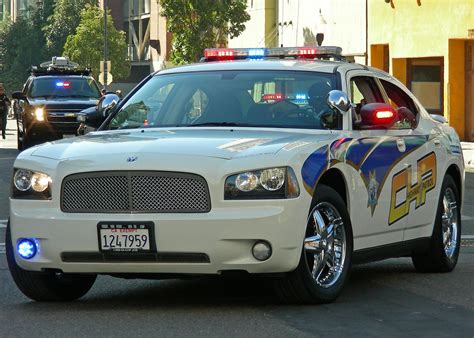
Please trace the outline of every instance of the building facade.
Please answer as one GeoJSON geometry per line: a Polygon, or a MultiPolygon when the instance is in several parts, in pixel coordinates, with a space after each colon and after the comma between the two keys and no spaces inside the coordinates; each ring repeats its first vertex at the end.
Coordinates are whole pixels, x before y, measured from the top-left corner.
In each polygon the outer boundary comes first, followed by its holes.
{"type": "MultiPolygon", "coordinates": [[[[160,16],[159,5],[156,0],[107,0],[107,6],[111,12],[116,28],[120,30],[125,31],[128,43],[128,54],[131,61],[131,72],[129,78],[124,81],[132,86],[140,81],[145,77],[152,72],[168,67],[168,52],[170,48],[170,36],[167,32],[165,19],[160,16]]],[[[99,3],[102,8],[105,0],[99,0],[99,3]]],[[[113,75],[113,64],[111,72],[113,75]]]]}
{"type": "Polygon", "coordinates": [[[31,9],[42,5],[42,0],[0,0],[0,21],[11,20],[15,21],[19,16],[28,16],[31,9]]]}
{"type": "Polygon", "coordinates": [[[474,8],[474,0],[384,0],[370,0],[369,13],[369,24],[370,64],[393,74],[414,93],[429,112],[444,115],[463,140],[474,141],[474,8]]]}
{"type": "Polygon", "coordinates": [[[366,31],[367,21],[367,0],[334,0],[330,1],[318,0],[247,0],[248,12],[252,18],[246,24],[246,29],[240,36],[229,41],[229,47],[257,47],[296,46],[317,46],[317,36],[324,45],[336,45],[342,47],[344,55],[354,56],[357,62],[366,63],[367,41],[366,31]]]}

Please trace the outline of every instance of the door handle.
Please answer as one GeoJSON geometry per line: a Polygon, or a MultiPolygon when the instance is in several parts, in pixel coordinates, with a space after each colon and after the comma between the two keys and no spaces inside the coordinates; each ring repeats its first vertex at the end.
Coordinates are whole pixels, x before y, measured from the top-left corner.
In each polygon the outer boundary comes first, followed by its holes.
{"type": "Polygon", "coordinates": [[[406,147],[405,143],[403,139],[400,138],[396,140],[397,147],[400,152],[404,152],[406,151],[406,147]]]}

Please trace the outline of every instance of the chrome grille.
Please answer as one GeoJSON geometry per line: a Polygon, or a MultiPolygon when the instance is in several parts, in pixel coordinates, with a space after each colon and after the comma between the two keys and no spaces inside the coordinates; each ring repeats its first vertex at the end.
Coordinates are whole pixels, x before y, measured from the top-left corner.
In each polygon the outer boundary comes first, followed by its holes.
{"type": "Polygon", "coordinates": [[[191,174],[168,172],[99,172],[75,174],[66,177],[62,183],[61,208],[63,212],[86,213],[202,213],[209,212],[211,207],[207,182],[200,176],[191,174]]]}

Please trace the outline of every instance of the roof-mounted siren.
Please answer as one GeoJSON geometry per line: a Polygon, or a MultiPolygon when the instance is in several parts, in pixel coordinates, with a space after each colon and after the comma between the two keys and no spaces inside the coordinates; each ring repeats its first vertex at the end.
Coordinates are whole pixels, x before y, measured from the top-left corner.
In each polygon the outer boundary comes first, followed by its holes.
{"type": "Polygon", "coordinates": [[[204,50],[204,57],[202,61],[208,62],[211,61],[226,61],[248,59],[280,58],[281,59],[287,58],[310,59],[328,59],[343,60],[342,51],[342,47],[332,46],[320,46],[316,47],[292,47],[270,48],[212,48],[204,50]]]}
{"type": "Polygon", "coordinates": [[[55,69],[70,70],[74,70],[78,68],[79,66],[78,64],[69,60],[69,58],[65,57],[52,57],[51,61],[44,62],[40,64],[40,68],[55,69]]]}

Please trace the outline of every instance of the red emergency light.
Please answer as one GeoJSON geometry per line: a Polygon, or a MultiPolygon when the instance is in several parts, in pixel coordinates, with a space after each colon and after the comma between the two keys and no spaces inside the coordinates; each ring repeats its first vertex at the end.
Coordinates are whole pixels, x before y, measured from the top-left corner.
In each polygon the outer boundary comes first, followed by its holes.
{"type": "Polygon", "coordinates": [[[285,99],[286,98],[284,94],[280,93],[274,93],[272,94],[263,94],[261,100],[262,101],[281,101],[285,99]]]}
{"type": "Polygon", "coordinates": [[[204,54],[204,61],[225,61],[241,59],[253,59],[276,58],[284,59],[287,58],[310,59],[321,58],[329,58],[340,59],[342,58],[341,54],[342,50],[340,47],[328,46],[321,46],[317,47],[292,47],[270,48],[215,48],[205,49],[204,54]]]}

